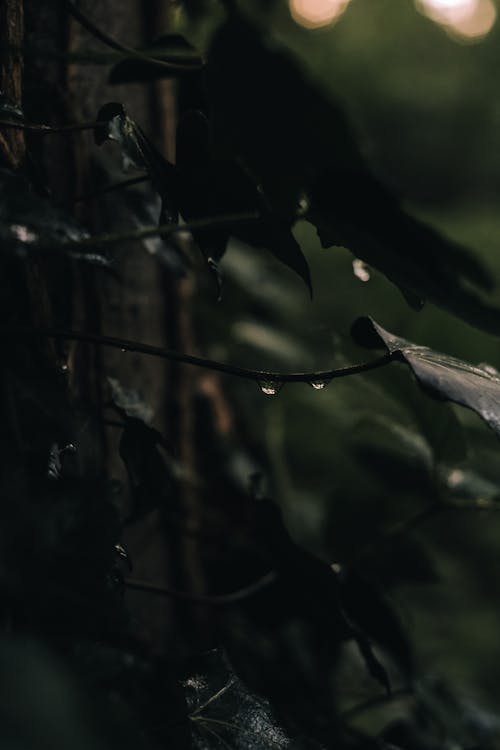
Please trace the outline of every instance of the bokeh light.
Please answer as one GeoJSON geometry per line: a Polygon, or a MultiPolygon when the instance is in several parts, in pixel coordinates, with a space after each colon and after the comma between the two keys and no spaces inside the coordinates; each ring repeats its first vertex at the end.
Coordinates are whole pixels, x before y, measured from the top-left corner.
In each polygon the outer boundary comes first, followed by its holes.
{"type": "Polygon", "coordinates": [[[429,18],[443,26],[450,35],[456,38],[464,40],[480,39],[490,32],[495,22],[497,13],[493,0],[416,0],[417,8],[429,18]]]}
{"type": "Polygon", "coordinates": [[[318,28],[328,25],[338,18],[345,10],[351,0],[289,0],[289,4],[291,15],[297,23],[307,28],[318,28]]]}

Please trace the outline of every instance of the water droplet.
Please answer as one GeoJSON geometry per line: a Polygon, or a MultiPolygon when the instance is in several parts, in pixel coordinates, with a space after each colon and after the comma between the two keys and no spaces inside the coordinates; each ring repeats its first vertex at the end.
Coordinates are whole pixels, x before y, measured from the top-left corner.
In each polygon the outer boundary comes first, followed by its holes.
{"type": "Polygon", "coordinates": [[[480,368],[490,375],[497,377],[499,376],[499,373],[497,369],[491,365],[487,363],[480,363],[479,366],[480,368]]]}
{"type": "Polygon", "coordinates": [[[459,469],[454,469],[449,472],[447,479],[447,483],[450,488],[455,488],[462,484],[465,479],[465,475],[463,471],[459,469]]]}
{"type": "Polygon", "coordinates": [[[274,396],[278,394],[282,387],[283,383],[279,381],[273,380],[259,380],[258,383],[261,392],[268,396],[274,396]]]}
{"type": "Polygon", "coordinates": [[[304,193],[302,193],[299,198],[298,203],[298,215],[301,216],[305,215],[309,209],[310,204],[308,196],[304,193]]]}
{"type": "Polygon", "coordinates": [[[329,384],[331,382],[331,378],[324,378],[326,379],[321,379],[310,381],[310,383],[309,383],[314,390],[322,390],[326,388],[329,384]]]}
{"type": "Polygon", "coordinates": [[[360,281],[364,282],[368,282],[370,279],[370,273],[369,268],[362,260],[358,259],[353,259],[353,273],[360,281]]]}
{"type": "Polygon", "coordinates": [[[32,243],[36,241],[38,237],[36,233],[32,232],[28,227],[21,225],[16,224],[12,224],[10,228],[15,237],[22,242],[27,243],[32,243]]]}
{"type": "Polygon", "coordinates": [[[217,292],[217,303],[222,301],[223,278],[218,264],[214,258],[211,256],[207,258],[207,263],[211,272],[213,273],[216,282],[217,292]]]}

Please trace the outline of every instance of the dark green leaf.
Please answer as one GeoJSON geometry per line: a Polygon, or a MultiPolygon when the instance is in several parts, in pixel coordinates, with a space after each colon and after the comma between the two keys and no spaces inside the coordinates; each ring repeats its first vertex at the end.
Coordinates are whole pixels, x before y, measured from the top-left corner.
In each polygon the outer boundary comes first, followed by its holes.
{"type": "Polygon", "coordinates": [[[197,747],[219,749],[223,750],[229,746],[237,750],[262,750],[287,748],[291,741],[279,725],[267,700],[251,692],[235,673],[223,652],[215,650],[190,660],[185,666],[182,682],[189,708],[192,729],[197,747]]]}
{"type": "Polygon", "coordinates": [[[207,69],[214,144],[219,154],[241,161],[261,187],[268,204],[282,216],[292,220],[297,216],[299,204],[305,195],[308,206],[302,214],[317,227],[323,246],[342,245],[383,273],[401,288],[414,307],[426,298],[478,327],[497,334],[500,326],[500,310],[485,303],[469,284],[489,291],[493,284],[486,271],[468,250],[442,236],[404,211],[399,200],[376,179],[365,162],[348,122],[339,106],[325,95],[288,54],[247,19],[234,15],[215,34],[209,56],[207,69]]]}
{"type": "Polygon", "coordinates": [[[353,325],[353,337],[365,346],[384,345],[394,358],[407,363],[411,368],[421,386],[434,397],[454,402],[473,410],[500,436],[500,376],[495,370],[481,366],[475,366],[467,362],[433,350],[427,347],[414,344],[387,331],[370,318],[361,318],[353,325]]]}
{"type": "Polygon", "coordinates": [[[279,260],[299,275],[311,291],[310,273],[307,262],[291,231],[290,223],[278,217],[271,212],[259,188],[247,172],[233,159],[217,158],[212,154],[209,120],[200,110],[190,110],[180,120],[177,137],[177,165],[179,176],[179,200],[180,212],[185,220],[189,221],[206,216],[244,212],[257,212],[262,220],[233,228],[209,228],[192,233],[206,259],[220,260],[226,249],[230,237],[233,236],[250,246],[266,248],[279,260]]]}
{"type": "Polygon", "coordinates": [[[150,176],[154,188],[162,198],[162,206],[160,218],[160,223],[175,223],[178,218],[178,208],[176,199],[177,191],[177,179],[175,167],[163,157],[146,136],[140,127],[127,115],[123,106],[119,103],[111,102],[102,106],[97,116],[97,121],[103,124],[95,129],[95,141],[99,146],[107,140],[115,141],[119,144],[128,163],[137,168],[146,170],[150,176]]]}

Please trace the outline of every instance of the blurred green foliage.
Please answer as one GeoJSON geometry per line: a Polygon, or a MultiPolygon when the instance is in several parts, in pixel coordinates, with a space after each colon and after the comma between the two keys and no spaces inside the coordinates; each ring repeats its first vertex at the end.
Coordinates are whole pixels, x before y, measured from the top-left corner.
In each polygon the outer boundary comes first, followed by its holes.
{"type": "MultiPolygon", "coordinates": [[[[82,456],[88,448],[87,423],[97,430],[89,404],[70,401],[63,374],[43,370],[41,353],[21,340],[13,343],[3,378],[1,579],[4,589],[0,651],[0,688],[9,699],[3,704],[0,740],[6,747],[199,748],[323,747],[487,748],[499,745],[497,607],[500,519],[498,439],[476,413],[432,398],[402,361],[315,389],[303,382],[287,383],[271,398],[249,379],[220,375],[236,426],[230,437],[218,433],[200,392],[195,417],[201,476],[186,478],[166,439],[148,423],[155,404],[143,404],[131,384],[112,377],[101,385],[114,410],[121,436],[118,451],[128,478],[128,494],[107,478],[88,477],[69,447],[74,439],[82,456]],[[202,559],[213,591],[232,591],[271,572],[278,576],[254,595],[231,601],[188,601],[164,655],[150,653],[128,608],[119,544],[124,529],[157,511],[162,523],[185,522],[178,486],[192,481],[203,500],[202,559]],[[201,638],[193,610],[206,605],[201,638]]],[[[359,316],[369,316],[397,336],[469,362],[500,368],[499,338],[491,335],[500,303],[497,198],[500,168],[496,69],[500,66],[499,25],[474,45],[458,42],[406,0],[353,0],[335,24],[315,32],[298,27],[285,2],[189,2],[179,8],[178,29],[192,46],[171,35],[110,68],[110,81],[139,80],[156,80],[159,71],[149,57],[191,54],[196,68],[208,54],[208,84],[189,71],[178,74],[179,108],[206,107],[201,129],[184,130],[183,159],[170,166],[120,104],[106,105],[99,113],[93,157],[106,139],[119,143],[112,175],[121,174],[122,155],[148,173],[163,209],[149,190],[129,189],[124,193],[129,222],[141,228],[159,213],[161,225],[259,209],[260,225],[196,227],[192,236],[203,253],[188,263],[173,236],[143,244],[174,278],[187,272],[196,276],[195,322],[200,350],[213,359],[271,372],[322,371],[365,361],[376,355],[355,344],[350,327],[359,316]],[[219,261],[223,297],[218,303],[207,266],[219,261]],[[494,288],[474,296],[483,267],[494,288]],[[439,303],[414,310],[426,290],[439,303]],[[366,249],[374,265],[358,264],[366,249]]],[[[81,232],[56,213],[53,222],[43,187],[34,179],[20,205],[0,197],[0,236],[4,238],[2,308],[12,326],[32,324],[27,307],[22,264],[38,250],[57,249],[54,290],[64,287],[81,232]]],[[[474,385],[474,410],[498,416],[500,400],[485,404],[480,382],[474,385]]],[[[450,399],[450,362],[446,357],[434,391],[450,399]]],[[[113,203],[101,203],[106,230],[117,230],[112,216],[113,203]]],[[[113,263],[113,251],[86,259],[113,263]]],[[[4,182],[20,179],[5,169],[4,182]]]]}

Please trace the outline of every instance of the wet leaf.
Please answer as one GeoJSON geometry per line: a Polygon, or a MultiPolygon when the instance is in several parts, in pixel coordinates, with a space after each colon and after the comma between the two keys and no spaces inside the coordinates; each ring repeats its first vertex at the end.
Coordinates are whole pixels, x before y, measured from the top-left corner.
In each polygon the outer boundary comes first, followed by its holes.
{"type": "Polygon", "coordinates": [[[195,747],[202,748],[215,748],[224,750],[228,745],[236,750],[264,750],[271,748],[282,750],[290,745],[290,739],[279,725],[268,700],[250,691],[234,672],[224,652],[215,650],[202,656],[196,657],[185,665],[181,683],[185,692],[188,704],[195,747]]]}
{"type": "Polygon", "coordinates": [[[95,129],[95,141],[99,146],[107,140],[116,141],[120,146],[128,164],[142,170],[146,170],[150,177],[154,188],[160,196],[162,201],[162,207],[160,217],[160,223],[176,223],[178,218],[177,193],[177,179],[175,167],[163,157],[146,136],[138,124],[133,121],[127,114],[121,103],[111,102],[102,106],[96,119],[103,124],[95,129]]]}
{"type": "Polygon", "coordinates": [[[371,638],[385,646],[405,673],[408,668],[408,654],[403,651],[402,638],[395,625],[396,617],[372,595],[370,601],[377,606],[372,622],[352,586],[346,588],[331,566],[295,544],[288,533],[277,505],[269,499],[256,502],[257,522],[256,537],[263,558],[277,575],[276,581],[243,602],[226,615],[223,625],[224,643],[236,672],[251,689],[268,698],[280,722],[291,736],[306,735],[327,746],[337,738],[339,727],[332,687],[335,681],[340,647],[343,642],[351,640],[356,643],[369,674],[388,688],[387,671],[371,649],[371,638]],[[390,646],[389,641],[397,632],[399,639],[390,646]]]}
{"type": "MultiPolygon", "coordinates": [[[[161,215],[161,199],[149,186],[146,188],[128,189],[122,199],[122,205],[127,210],[129,221],[139,229],[159,223],[161,215]]],[[[171,238],[153,237],[146,238],[140,241],[147,253],[155,258],[173,275],[177,277],[185,276],[188,266],[188,261],[186,256],[179,247],[180,246],[175,234],[171,238]]]]}
{"type": "Polygon", "coordinates": [[[214,156],[210,135],[210,123],[206,115],[200,110],[189,110],[180,120],[177,136],[177,167],[179,175],[179,208],[184,220],[189,221],[208,216],[246,212],[255,212],[261,219],[232,227],[211,227],[193,232],[193,237],[206,258],[218,262],[225,252],[230,236],[235,237],[249,246],[266,248],[281,262],[299,275],[311,291],[310,273],[307,262],[291,231],[291,224],[273,214],[258,185],[236,160],[214,156]]]}
{"type": "Polygon", "coordinates": [[[500,436],[500,377],[488,368],[473,365],[457,358],[433,350],[427,347],[412,343],[385,330],[371,318],[359,318],[353,326],[353,337],[361,344],[367,346],[385,346],[395,359],[401,360],[409,365],[421,386],[430,394],[438,399],[451,401],[473,410],[500,436]]]}

